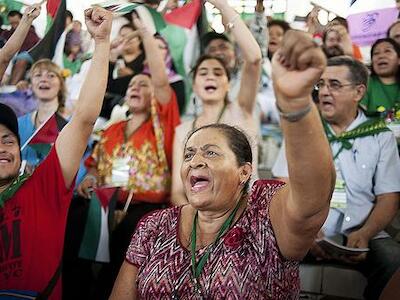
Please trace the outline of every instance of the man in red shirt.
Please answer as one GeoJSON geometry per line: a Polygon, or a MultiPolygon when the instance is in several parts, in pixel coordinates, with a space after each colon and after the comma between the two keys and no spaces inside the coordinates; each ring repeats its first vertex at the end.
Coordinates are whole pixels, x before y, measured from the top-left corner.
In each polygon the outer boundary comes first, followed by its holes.
{"type": "Polygon", "coordinates": [[[112,20],[112,13],[100,8],[93,8],[85,11],[85,15],[87,28],[95,42],[95,49],[90,69],[81,90],[75,113],[70,121],[60,133],[49,155],[30,177],[19,174],[21,162],[17,120],[11,109],[4,105],[0,105],[0,297],[18,291],[29,295],[38,293],[47,299],[61,299],[61,282],[59,278],[60,268],[68,206],[71,199],[75,176],[94,124],[100,112],[105,91],[108,71],[108,61],[110,45],[109,38],[112,20]]]}

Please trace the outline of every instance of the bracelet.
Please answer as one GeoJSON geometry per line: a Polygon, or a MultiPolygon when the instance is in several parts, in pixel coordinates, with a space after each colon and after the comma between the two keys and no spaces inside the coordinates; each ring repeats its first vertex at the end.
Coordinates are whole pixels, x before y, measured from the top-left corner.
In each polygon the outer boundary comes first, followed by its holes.
{"type": "Polygon", "coordinates": [[[310,103],[303,109],[298,111],[292,112],[283,112],[276,102],[276,106],[278,110],[280,117],[290,122],[296,122],[300,120],[310,112],[312,108],[312,103],[310,103]]]}
{"type": "Polygon", "coordinates": [[[232,21],[229,21],[226,25],[228,29],[230,29],[234,28],[234,23],[240,16],[239,14],[235,14],[237,15],[230,20],[232,21]]]}
{"type": "Polygon", "coordinates": [[[85,179],[90,179],[91,180],[95,183],[97,183],[97,179],[96,176],[89,174],[87,174],[84,179],[87,180],[85,179]]]}

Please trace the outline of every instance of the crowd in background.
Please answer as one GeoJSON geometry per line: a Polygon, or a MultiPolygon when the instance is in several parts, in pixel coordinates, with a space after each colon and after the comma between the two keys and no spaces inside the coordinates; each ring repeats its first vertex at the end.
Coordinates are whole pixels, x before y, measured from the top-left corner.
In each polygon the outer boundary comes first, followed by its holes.
{"type": "MultiPolygon", "coordinates": [[[[226,29],[225,33],[205,32],[200,38],[201,56],[184,76],[177,69],[167,39],[159,33],[153,34],[136,11],[114,18],[109,53],[107,84],[102,108],[80,164],[66,226],[63,262],[63,299],[105,299],[109,297],[123,262],[139,263],[132,253],[139,252],[130,241],[142,217],[159,209],[188,204],[188,198],[181,177],[181,166],[188,159],[185,146],[189,132],[211,124],[227,124],[241,129],[250,141],[253,171],[247,186],[267,176],[289,182],[291,175],[286,166],[291,159],[282,145],[274,167],[267,173],[258,165],[264,158],[262,128],[265,124],[280,127],[283,117],[293,123],[308,114],[311,108],[287,113],[284,107],[278,107],[271,66],[277,58],[282,42],[292,30],[287,22],[266,17],[263,1],[257,1],[253,18],[244,23],[233,9],[226,9],[223,1],[211,1],[221,11],[226,29]],[[97,244],[94,253],[104,252],[102,258],[82,255],[82,246],[86,233],[86,223],[93,211],[91,201],[100,201],[93,195],[103,187],[106,191],[109,231],[107,244],[97,244]]],[[[322,26],[317,19],[320,8],[316,7],[307,15],[307,34],[325,55],[329,63],[312,91],[313,100],[319,110],[331,149],[337,177],[328,217],[317,237],[341,238],[343,245],[358,248],[370,248],[370,252],[353,257],[333,257],[314,242],[306,259],[337,261],[354,266],[366,275],[369,283],[365,293],[366,299],[377,299],[387,283],[400,265],[400,243],[385,231],[399,210],[400,181],[399,136],[400,116],[400,20],[393,23],[387,31],[387,37],[375,41],[371,48],[370,65],[366,66],[359,46],[352,42],[346,18],[337,17],[322,26]]],[[[31,25],[21,47],[8,66],[2,79],[3,91],[0,95],[0,102],[10,105],[18,115],[20,145],[29,144],[33,135],[55,115],[59,131],[68,124],[75,113],[84,78],[90,74],[94,48],[93,36],[68,12],[62,37],[62,51],[52,58],[33,61],[27,52],[39,39],[31,25]],[[14,86],[12,93],[5,89],[14,86]]],[[[28,145],[21,152],[22,160],[26,161],[25,172],[32,174],[49,154],[49,150],[28,145]]],[[[5,45],[24,18],[22,12],[10,11],[7,16],[11,29],[0,32],[0,42],[5,45]]],[[[178,1],[169,0],[161,15],[179,8],[178,1]]],[[[301,68],[301,61],[280,62],[289,69],[301,68]]],[[[148,1],[148,6],[156,10],[160,1],[148,1]]],[[[137,242],[148,242],[145,237],[134,236],[137,242]]]]}

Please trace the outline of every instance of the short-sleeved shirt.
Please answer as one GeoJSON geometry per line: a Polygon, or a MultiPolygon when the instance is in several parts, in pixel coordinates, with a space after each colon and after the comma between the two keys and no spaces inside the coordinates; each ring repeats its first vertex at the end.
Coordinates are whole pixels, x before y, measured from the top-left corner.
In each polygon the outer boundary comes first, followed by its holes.
{"type": "Polygon", "coordinates": [[[385,84],[381,82],[379,78],[375,76],[371,76],[369,79],[367,91],[362,100],[361,104],[366,107],[367,111],[371,113],[376,113],[378,107],[383,106],[387,112],[391,110],[395,105],[395,103],[400,103],[400,86],[397,82],[392,84],[385,84]]]}
{"type": "MultiPolygon", "coordinates": [[[[276,181],[259,181],[254,184],[252,194],[245,210],[237,221],[220,239],[215,245],[210,245],[197,251],[196,255],[197,259],[211,246],[210,255],[199,278],[201,289],[206,299],[298,299],[299,291],[299,281],[298,262],[285,259],[280,253],[272,227],[269,212],[270,204],[273,196],[283,183],[276,181]]],[[[179,239],[179,222],[182,207],[175,207],[169,209],[157,211],[141,220],[133,236],[126,255],[126,260],[138,268],[137,284],[138,288],[138,298],[143,299],[169,299],[173,293],[181,299],[196,299],[191,268],[191,252],[184,247],[179,239]]]]}
{"type": "MultiPolygon", "coordinates": [[[[355,139],[351,141],[352,145],[351,149],[341,151],[334,163],[345,183],[345,190],[347,201],[347,208],[331,208],[327,219],[322,229],[330,235],[341,234],[347,235],[365,223],[376,202],[376,196],[400,191],[400,162],[395,138],[392,132],[388,131],[365,137],[355,139]]],[[[284,147],[282,147],[272,171],[274,177],[288,177],[287,164],[284,147]]],[[[350,131],[368,119],[360,110],[357,117],[345,131],[350,131]]],[[[339,143],[331,143],[332,154],[335,155],[341,146],[339,143]]],[[[387,233],[382,231],[374,238],[387,237],[387,233]]]]}
{"type": "MultiPolygon", "coordinates": [[[[0,208],[0,289],[10,289],[40,292],[44,290],[60,264],[63,250],[64,236],[68,209],[72,196],[73,184],[67,189],[56,150],[53,146],[48,156],[32,175],[9,200],[5,202],[4,207],[0,208]]],[[[50,299],[61,299],[61,283],[59,279],[50,299]]]]}
{"type": "Polygon", "coordinates": [[[112,182],[112,173],[113,163],[121,154],[130,156],[130,173],[133,174],[129,179],[129,184],[133,189],[134,193],[133,200],[152,203],[159,203],[166,202],[170,187],[170,174],[165,178],[161,165],[163,162],[158,151],[158,146],[162,147],[166,157],[166,166],[170,171],[172,164],[172,151],[175,128],[180,122],[179,110],[177,104],[176,95],[172,91],[170,101],[166,104],[155,103],[159,122],[157,122],[151,117],[146,121],[125,141],[125,130],[128,121],[125,120],[112,125],[104,131],[99,142],[96,146],[91,156],[86,160],[85,165],[89,168],[96,168],[102,185],[110,185],[112,182]],[[157,133],[162,129],[162,138],[157,133]],[[163,145],[157,144],[163,138],[163,145]]]}

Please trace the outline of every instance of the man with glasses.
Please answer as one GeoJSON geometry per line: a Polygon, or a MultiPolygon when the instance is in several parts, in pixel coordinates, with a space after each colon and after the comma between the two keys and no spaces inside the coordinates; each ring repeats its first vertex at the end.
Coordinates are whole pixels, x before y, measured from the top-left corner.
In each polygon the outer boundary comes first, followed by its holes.
{"type": "MultiPolygon", "coordinates": [[[[328,217],[318,237],[342,238],[344,246],[355,248],[370,248],[370,252],[352,256],[343,256],[338,259],[342,262],[352,264],[367,276],[368,285],[364,293],[366,299],[378,299],[381,292],[393,274],[400,267],[400,245],[396,242],[384,231],[396,214],[399,208],[400,176],[400,161],[397,149],[396,141],[393,134],[385,125],[384,121],[368,119],[358,105],[365,92],[368,78],[368,71],[362,63],[350,57],[341,56],[328,59],[328,65],[316,87],[318,91],[318,105],[323,121],[327,137],[330,143],[336,169],[337,177],[328,217]]],[[[287,166],[284,150],[283,148],[272,171],[275,177],[288,177],[287,166]]],[[[332,259],[324,250],[315,243],[314,247],[310,250],[310,254],[319,260],[332,259]]]]}

